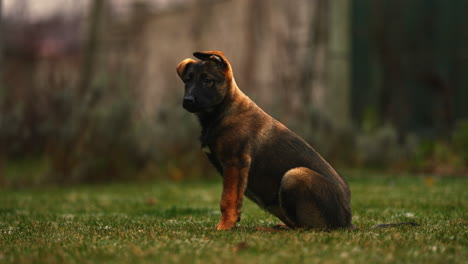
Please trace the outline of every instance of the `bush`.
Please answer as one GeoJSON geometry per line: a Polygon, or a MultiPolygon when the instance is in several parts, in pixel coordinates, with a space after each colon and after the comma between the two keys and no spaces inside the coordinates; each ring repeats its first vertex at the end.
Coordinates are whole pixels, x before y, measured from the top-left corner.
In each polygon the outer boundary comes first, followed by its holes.
{"type": "Polygon", "coordinates": [[[460,120],[457,124],[453,132],[452,139],[452,143],[455,148],[455,150],[463,159],[465,164],[468,164],[468,120],[460,120]]]}

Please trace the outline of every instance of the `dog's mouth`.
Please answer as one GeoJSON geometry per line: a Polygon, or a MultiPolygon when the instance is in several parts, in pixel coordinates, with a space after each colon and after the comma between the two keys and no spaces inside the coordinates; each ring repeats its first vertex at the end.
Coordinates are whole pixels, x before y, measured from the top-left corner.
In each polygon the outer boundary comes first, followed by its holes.
{"type": "Polygon", "coordinates": [[[189,97],[183,100],[182,105],[184,109],[191,113],[210,112],[212,112],[219,103],[216,99],[210,102],[205,102],[197,101],[189,97]]]}
{"type": "Polygon", "coordinates": [[[189,105],[187,105],[183,104],[183,108],[189,112],[192,113],[209,112],[211,112],[216,108],[212,107],[200,107],[189,105]]]}
{"type": "Polygon", "coordinates": [[[183,103],[183,108],[187,110],[188,112],[192,113],[196,113],[201,111],[201,109],[195,105],[183,103]]]}

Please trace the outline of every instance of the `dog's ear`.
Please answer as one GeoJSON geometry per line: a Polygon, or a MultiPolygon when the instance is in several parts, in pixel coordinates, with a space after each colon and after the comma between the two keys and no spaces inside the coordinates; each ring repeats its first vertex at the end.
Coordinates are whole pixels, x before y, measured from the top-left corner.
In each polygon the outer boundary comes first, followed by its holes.
{"type": "Polygon", "coordinates": [[[197,58],[201,60],[206,61],[210,60],[214,61],[219,65],[220,65],[222,69],[226,72],[226,76],[228,76],[228,78],[232,78],[232,70],[229,62],[223,53],[224,52],[218,51],[201,51],[199,52],[194,52],[193,55],[197,58]]]}
{"type": "Polygon", "coordinates": [[[188,58],[179,63],[176,69],[179,76],[182,80],[184,74],[188,69],[192,63],[196,63],[196,61],[192,59],[188,58]]]}

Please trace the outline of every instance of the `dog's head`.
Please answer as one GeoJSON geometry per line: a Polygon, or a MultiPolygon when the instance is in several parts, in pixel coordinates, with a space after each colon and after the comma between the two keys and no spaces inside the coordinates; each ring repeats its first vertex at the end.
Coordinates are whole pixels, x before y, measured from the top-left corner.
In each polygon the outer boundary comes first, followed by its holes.
{"type": "Polygon", "coordinates": [[[208,111],[217,105],[221,103],[231,86],[232,78],[232,70],[228,61],[222,52],[218,51],[206,51],[202,52],[195,52],[193,55],[201,61],[196,61],[190,58],[181,61],[177,67],[177,72],[179,76],[183,81],[185,85],[185,92],[183,100],[183,107],[188,111],[194,113],[208,111]]]}

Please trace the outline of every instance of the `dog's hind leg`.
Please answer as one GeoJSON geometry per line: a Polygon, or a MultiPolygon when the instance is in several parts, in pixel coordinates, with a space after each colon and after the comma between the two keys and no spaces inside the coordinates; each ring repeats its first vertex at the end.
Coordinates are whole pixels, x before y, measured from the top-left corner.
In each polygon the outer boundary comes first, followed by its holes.
{"type": "Polygon", "coordinates": [[[281,185],[279,193],[280,207],[284,213],[287,220],[282,222],[293,228],[311,228],[322,229],[333,228],[347,225],[338,223],[345,222],[344,219],[339,219],[342,211],[342,205],[339,198],[342,194],[341,188],[338,183],[319,174],[314,171],[304,167],[297,167],[286,172],[282,179],[281,185]]]}

